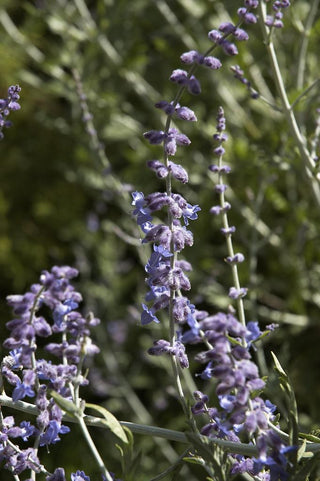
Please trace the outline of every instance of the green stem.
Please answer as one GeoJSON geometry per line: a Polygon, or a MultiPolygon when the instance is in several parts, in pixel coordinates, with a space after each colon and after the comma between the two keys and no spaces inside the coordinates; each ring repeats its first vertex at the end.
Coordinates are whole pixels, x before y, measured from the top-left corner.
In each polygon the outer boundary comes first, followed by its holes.
{"type": "MultiPolygon", "coordinates": [[[[245,316],[244,305],[242,297],[237,297],[236,302],[239,320],[244,327],[246,326],[246,321],[245,316]]],[[[224,208],[225,204],[225,197],[224,192],[221,192],[219,198],[220,196],[220,205],[223,210],[222,216],[222,220],[223,226],[226,230],[229,230],[229,225],[227,212],[224,208]]],[[[238,272],[237,264],[231,264],[232,275],[235,288],[239,291],[241,288],[238,272]]],[[[232,258],[235,256],[234,252],[231,233],[226,235],[226,240],[228,255],[232,258]]],[[[220,170],[218,176],[218,183],[222,185],[223,183],[223,176],[220,170]]],[[[219,156],[218,163],[220,169],[222,166],[222,156],[219,156]]]]}
{"type": "MultiPolygon", "coordinates": [[[[152,426],[148,426],[124,421],[120,421],[121,425],[130,429],[133,433],[137,434],[146,435],[163,438],[185,444],[190,444],[190,441],[183,432],[152,426]]],[[[217,445],[218,445],[232,453],[248,455],[256,455],[257,451],[256,447],[250,444],[241,443],[237,443],[220,439],[214,438],[208,440],[217,445]]],[[[0,397],[0,405],[1,405],[36,416],[40,413],[35,405],[22,401],[13,401],[9,396],[2,394],[0,397]]],[[[102,418],[86,415],[82,419],[84,425],[89,426],[98,427],[106,429],[105,423],[104,423],[102,418]]],[[[315,452],[320,451],[320,443],[316,443],[308,442],[306,446],[306,452],[315,452]]],[[[75,418],[64,414],[63,419],[66,422],[75,423],[79,422],[75,418]]],[[[273,426],[273,429],[286,439],[287,435],[273,426]]],[[[204,436],[200,436],[207,444],[208,438],[204,436]]]]}
{"type": "Polygon", "coordinates": [[[103,461],[93,441],[86,424],[83,417],[79,416],[77,418],[80,428],[87,443],[97,463],[102,474],[106,477],[107,481],[113,481],[113,480],[109,472],[105,466],[103,461]]]}
{"type": "Polygon", "coordinates": [[[272,39],[270,35],[270,29],[265,24],[266,12],[264,3],[260,1],[258,7],[260,24],[265,44],[269,57],[274,79],[281,103],[283,112],[285,116],[295,143],[299,151],[302,160],[304,164],[307,176],[311,183],[312,190],[315,198],[320,207],[320,194],[319,183],[316,174],[316,165],[307,148],[305,139],[301,133],[287,95],[277,57],[272,39]]]}

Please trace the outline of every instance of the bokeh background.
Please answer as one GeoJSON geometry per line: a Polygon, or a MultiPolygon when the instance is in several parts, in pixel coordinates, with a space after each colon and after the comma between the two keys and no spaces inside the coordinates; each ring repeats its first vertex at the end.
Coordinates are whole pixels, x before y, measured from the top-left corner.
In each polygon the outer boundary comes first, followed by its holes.
{"type": "MultiPolygon", "coordinates": [[[[9,294],[22,293],[37,279],[43,269],[69,264],[79,268],[78,288],[84,295],[84,312],[92,310],[102,321],[94,333],[102,352],[90,366],[90,386],[83,394],[89,401],[103,404],[120,419],[184,430],[185,425],[170,377],[170,367],[164,358],[148,358],[146,351],[153,341],[166,335],[166,324],[140,327],[140,306],[146,291],[144,267],[149,250],[140,244],[140,234],[131,215],[130,192],[137,190],[149,193],[163,188],[163,184],[146,167],[146,161],[161,156],[161,148],[149,146],[141,134],[147,130],[163,128],[165,118],[153,105],[163,99],[170,101],[175,95],[175,85],[168,80],[173,69],[182,68],[179,57],[184,51],[195,49],[203,52],[209,47],[207,32],[224,21],[236,21],[236,10],[243,2],[208,0],[33,0],[0,0],[0,97],[4,98],[9,85],[19,83],[21,87],[21,110],[10,115],[15,125],[6,131],[0,146],[0,238],[1,340],[6,338],[5,323],[12,318],[4,298],[9,294]],[[88,123],[84,122],[79,89],[84,93],[97,136],[88,132],[88,123]]],[[[249,27],[250,41],[240,45],[236,59],[220,55],[224,67],[218,73],[203,69],[198,72],[203,91],[199,97],[185,96],[182,103],[194,109],[198,118],[197,124],[176,123],[192,140],[191,146],[178,152],[177,158],[189,171],[190,183],[186,186],[176,186],[189,202],[201,205],[199,220],[191,224],[196,246],[183,252],[193,266],[191,299],[201,308],[213,313],[228,306],[227,292],[232,282],[230,272],[224,261],[226,248],[219,230],[219,220],[211,217],[208,209],[217,202],[207,168],[213,160],[212,151],[217,109],[221,104],[225,111],[229,138],[226,158],[232,169],[228,199],[232,205],[230,217],[237,230],[234,236],[235,248],[245,254],[247,262],[240,266],[241,284],[250,288],[245,307],[248,320],[258,320],[262,327],[275,321],[281,327],[266,339],[256,355],[262,373],[269,376],[267,395],[279,405],[285,427],[285,403],[272,368],[270,350],[274,351],[289,374],[296,392],[302,430],[309,431],[319,428],[320,406],[319,310],[320,262],[319,232],[320,210],[313,196],[309,181],[283,115],[260,100],[253,100],[244,86],[233,77],[230,66],[239,64],[254,87],[275,106],[279,103],[259,25],[249,27]]],[[[315,13],[305,56],[302,46],[307,37],[304,26],[310,17],[310,1],[296,0],[285,16],[285,28],[275,34],[276,48],[289,98],[292,102],[318,77],[319,13],[315,13]]],[[[167,467],[184,450],[182,446],[135,435],[136,472],[131,476],[135,481],[150,479],[167,467]]],[[[49,470],[63,465],[68,473],[82,468],[95,479],[98,473],[76,429],[44,455],[49,470]]],[[[309,143],[313,142],[319,104],[319,89],[315,85],[295,107],[302,130],[309,143]]],[[[121,475],[113,436],[96,429],[94,435],[110,469],[121,475]]],[[[204,473],[192,466],[188,471],[183,470],[173,479],[203,479],[204,473]]],[[[202,368],[191,359],[191,371],[198,374],[202,368]]],[[[200,388],[213,393],[214,387],[206,386],[197,379],[200,388]]],[[[1,479],[12,479],[2,469],[1,479]]]]}

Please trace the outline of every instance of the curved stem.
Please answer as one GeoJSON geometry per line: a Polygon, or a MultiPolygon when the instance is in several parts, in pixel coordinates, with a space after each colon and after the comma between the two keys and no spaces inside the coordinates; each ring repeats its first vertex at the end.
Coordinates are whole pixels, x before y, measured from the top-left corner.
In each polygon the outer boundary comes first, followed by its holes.
{"type": "Polygon", "coordinates": [[[317,203],[320,207],[320,192],[318,180],[316,176],[316,165],[314,160],[311,156],[306,145],[306,141],[301,132],[298,125],[287,95],[273,42],[270,33],[270,29],[265,25],[266,14],[264,2],[259,2],[258,11],[259,9],[259,20],[265,44],[269,57],[274,79],[281,103],[283,112],[285,116],[295,143],[295,144],[299,151],[302,160],[304,164],[307,176],[310,181],[313,193],[317,203]]]}

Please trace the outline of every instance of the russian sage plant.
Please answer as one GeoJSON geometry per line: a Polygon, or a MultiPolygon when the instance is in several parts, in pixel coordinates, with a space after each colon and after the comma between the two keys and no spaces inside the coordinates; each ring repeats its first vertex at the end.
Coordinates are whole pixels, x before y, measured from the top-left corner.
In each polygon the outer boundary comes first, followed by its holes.
{"type": "MultiPolygon", "coordinates": [[[[210,212],[201,212],[205,216],[214,215],[226,245],[225,264],[231,269],[232,285],[225,287],[230,303],[225,311],[208,312],[197,305],[187,293],[191,291],[190,272],[198,267],[187,261],[184,249],[197,244],[190,226],[197,220],[201,210],[199,205],[190,203],[184,194],[190,178],[182,160],[182,150],[191,144],[191,139],[180,130],[180,123],[197,121],[196,113],[183,103],[186,92],[197,97],[201,93],[200,70],[203,66],[218,76],[225,56],[235,57],[238,53],[238,42],[249,42],[250,26],[260,23],[273,67],[282,106],[272,106],[253,85],[239,65],[230,67],[234,77],[243,84],[254,101],[265,101],[278,111],[285,114],[302,159],[316,200],[320,200],[318,170],[319,118],[309,148],[303,140],[284,88],[272,43],[273,32],[284,27],[286,10],[291,6],[289,1],[246,0],[237,5],[237,22],[225,21],[207,34],[211,45],[203,54],[194,49],[183,53],[180,58],[184,68],[174,69],[169,80],[178,87],[173,100],[160,100],[154,105],[167,115],[164,128],[148,130],[143,136],[150,144],[159,146],[160,158],[146,161],[164,187],[155,192],[132,191],[133,214],[143,235],[142,243],[151,245],[151,254],[145,266],[147,291],[141,307],[141,326],[161,325],[162,337],[154,340],[147,350],[150,356],[165,356],[171,360],[172,378],[186,423],[185,432],[118,420],[104,407],[86,402],[81,396],[80,388],[89,384],[86,361],[100,352],[92,333],[100,321],[91,312],[84,316],[78,309],[83,297],[72,284],[79,270],[68,266],[56,266],[41,273],[39,281],[24,295],[9,295],[6,300],[13,310],[14,318],[5,324],[10,332],[3,345],[9,352],[1,361],[0,460],[1,468],[8,470],[15,481],[43,479],[47,481],[88,481],[92,478],[81,468],[67,476],[62,465],[49,472],[41,460],[42,451],[62,440],[68,442],[67,434],[76,422],[79,426],[84,440],[99,470],[99,478],[103,481],[128,481],[144,479],[143,472],[138,473],[139,456],[133,457],[133,432],[187,444],[187,448],[162,474],[155,473],[154,481],[175,473],[181,465],[199,465],[202,469],[199,479],[226,481],[235,478],[260,481],[307,481],[319,464],[320,440],[317,436],[299,434],[297,408],[290,379],[273,353],[274,367],[288,406],[288,421],[282,425],[276,399],[269,399],[266,387],[268,380],[260,374],[255,358],[263,338],[279,327],[271,322],[262,330],[256,320],[247,321],[244,301],[250,289],[241,285],[238,266],[246,261],[244,254],[235,250],[233,240],[237,232],[232,222],[232,204],[229,200],[227,176],[232,172],[228,160],[228,124],[223,107],[217,107],[216,125],[212,127],[213,164],[208,156],[208,169],[214,185],[210,212]],[[99,452],[87,425],[105,427],[116,437],[122,465],[121,480],[108,470],[107,452],[99,452]],[[198,366],[191,393],[187,381],[191,362],[198,366]],[[21,411],[29,416],[19,421],[12,411],[21,411]],[[135,465],[135,471],[129,472],[127,468],[128,460],[135,465]],[[99,416],[88,416],[86,409],[93,409],[99,416]]],[[[83,119],[93,147],[104,167],[109,165],[93,123],[78,71],[74,69],[73,74],[81,104],[83,119]]],[[[0,99],[0,138],[4,127],[12,126],[7,119],[10,112],[19,109],[20,86],[9,86],[7,99],[0,99]]],[[[114,177],[108,179],[117,195],[121,195],[121,185],[114,177]]],[[[172,382],[165,379],[164,387],[172,382]]]]}

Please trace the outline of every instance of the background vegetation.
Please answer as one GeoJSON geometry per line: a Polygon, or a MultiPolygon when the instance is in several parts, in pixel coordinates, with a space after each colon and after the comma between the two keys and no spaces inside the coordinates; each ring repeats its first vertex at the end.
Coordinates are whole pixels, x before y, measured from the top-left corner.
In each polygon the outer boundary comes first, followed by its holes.
{"type": "MultiPolygon", "coordinates": [[[[20,83],[22,111],[10,114],[15,126],[7,131],[0,145],[0,239],[1,339],[6,337],[5,323],[12,317],[5,303],[5,295],[24,292],[36,280],[42,270],[56,264],[71,264],[80,270],[79,288],[85,297],[84,310],[93,310],[102,322],[96,333],[102,354],[90,371],[91,387],[86,396],[107,406],[119,419],[148,423],[176,429],[183,428],[183,420],[168,373],[169,365],[162,359],[151,359],[145,354],[153,339],[161,337],[161,326],[139,327],[140,305],[145,291],[143,266],[148,254],[147,247],[140,246],[140,234],[131,216],[130,191],[139,190],[149,193],[163,187],[146,168],[146,161],[159,156],[159,148],[151,148],[141,135],[144,131],[163,127],[164,118],[153,106],[156,101],[173,99],[176,87],[168,81],[172,70],[180,67],[179,54],[190,49],[205,51],[208,46],[207,32],[224,21],[236,18],[236,2],[212,0],[33,0],[2,0],[0,10],[0,97],[5,97],[8,85],[20,83]],[[75,75],[79,76],[99,139],[98,144],[86,129],[75,75]]],[[[249,43],[240,45],[238,58],[223,58],[223,68],[220,72],[199,71],[203,92],[199,98],[185,96],[185,103],[196,111],[199,122],[183,129],[193,142],[181,160],[190,173],[190,183],[181,192],[190,202],[199,204],[202,210],[199,220],[192,225],[196,246],[186,251],[194,269],[192,276],[192,298],[200,307],[215,312],[228,306],[227,290],[232,280],[223,260],[226,253],[218,222],[207,213],[216,200],[208,170],[212,157],[212,137],[218,105],[224,106],[229,136],[227,158],[232,168],[228,198],[232,204],[232,222],[238,227],[234,240],[248,260],[240,269],[242,284],[250,289],[246,306],[248,320],[257,320],[263,325],[278,321],[280,329],[265,341],[268,348],[274,350],[291,377],[296,391],[302,429],[309,430],[320,428],[319,340],[320,275],[319,212],[300,158],[293,144],[284,116],[259,100],[252,100],[244,86],[234,79],[229,66],[238,63],[254,86],[276,106],[278,102],[259,26],[251,26],[249,43]]],[[[310,6],[310,1],[296,0],[286,13],[284,30],[276,33],[276,44],[285,83],[291,102],[318,77],[319,14],[315,16],[308,42],[308,55],[302,49],[310,6]]],[[[67,471],[86,468],[90,462],[77,440],[77,432],[64,438],[48,456],[48,470],[64,464],[67,471]],[[75,443],[80,447],[76,457],[72,455],[75,443]],[[80,459],[86,459],[84,467],[79,466],[80,459]]],[[[153,477],[173,459],[173,447],[135,436],[136,452],[141,452],[145,476],[153,477]]],[[[295,107],[305,134],[312,142],[316,124],[319,90],[314,87],[295,107]]],[[[119,473],[111,436],[97,432],[102,449],[110,458],[109,469],[119,473]]],[[[262,373],[271,375],[268,387],[271,400],[279,388],[269,369],[269,355],[258,357],[262,373]]],[[[137,471],[134,480],[144,479],[137,471]]],[[[200,368],[194,363],[192,368],[196,373],[200,368]]]]}

